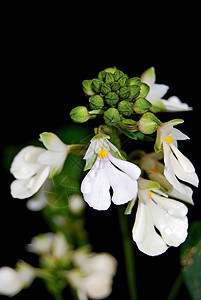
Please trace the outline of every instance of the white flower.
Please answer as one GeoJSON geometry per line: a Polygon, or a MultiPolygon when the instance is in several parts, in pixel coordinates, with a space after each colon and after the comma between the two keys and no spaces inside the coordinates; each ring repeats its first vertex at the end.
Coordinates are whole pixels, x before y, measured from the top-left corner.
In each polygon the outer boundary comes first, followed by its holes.
{"type": "Polygon", "coordinates": [[[79,214],[83,210],[86,205],[82,196],[78,194],[74,194],[69,197],[69,208],[71,212],[71,213],[75,214],[79,214]]]}
{"type": "Polygon", "coordinates": [[[172,184],[175,189],[185,195],[186,191],[183,185],[179,182],[178,178],[183,181],[187,182],[197,187],[199,181],[194,168],[193,164],[178,150],[177,145],[177,140],[182,140],[189,139],[189,137],[173,127],[175,125],[179,124],[183,122],[183,120],[177,119],[161,124],[157,129],[157,136],[155,144],[155,150],[160,152],[161,145],[164,153],[164,161],[165,165],[164,174],[167,180],[172,184]]]}
{"type": "Polygon", "coordinates": [[[138,197],[139,201],[137,210],[136,217],[133,229],[133,238],[137,245],[140,250],[144,253],[148,255],[153,256],[161,254],[165,252],[168,248],[168,246],[172,246],[176,247],[183,243],[187,237],[188,221],[186,216],[187,212],[187,207],[182,203],[172,199],[168,198],[167,195],[163,196],[159,195],[152,190],[150,182],[144,179],[140,178],[139,182],[139,186],[138,197]],[[161,234],[157,233],[155,228],[157,228],[160,233],[161,234]]]}
{"type": "Polygon", "coordinates": [[[161,99],[163,103],[164,104],[167,111],[170,112],[188,111],[192,110],[192,107],[189,107],[188,104],[184,103],[182,103],[180,99],[176,96],[173,96],[169,97],[166,101],[165,99],[161,99]]]}
{"type": "Polygon", "coordinates": [[[20,264],[19,270],[16,270],[9,267],[4,267],[0,268],[0,294],[5,295],[10,297],[14,296],[19,293],[22,289],[31,283],[35,277],[34,272],[31,267],[27,264],[22,262],[18,263],[20,264]]]}
{"type": "Polygon", "coordinates": [[[118,205],[126,203],[136,197],[137,191],[137,180],[140,175],[141,171],[139,167],[127,161],[114,157],[115,156],[121,157],[119,152],[117,148],[107,140],[110,137],[102,134],[96,136],[92,139],[89,147],[84,158],[87,162],[85,163],[91,167],[93,161],[94,164],[91,169],[82,181],[81,188],[85,201],[93,208],[99,210],[107,210],[112,202],[118,205]],[[110,187],[112,187],[113,193],[111,198],[110,191],[110,187]]]}
{"type": "Polygon", "coordinates": [[[166,108],[161,99],[167,92],[169,88],[167,85],[161,84],[156,84],[155,82],[156,80],[155,71],[154,67],[152,67],[147,70],[141,75],[141,81],[144,83],[148,84],[150,88],[148,95],[146,97],[147,100],[151,103],[153,107],[150,109],[154,112],[162,111],[166,111],[166,108]]]}
{"type": "Polygon", "coordinates": [[[49,255],[57,259],[61,259],[65,258],[68,254],[70,248],[64,235],[60,232],[56,233],[49,233],[41,234],[32,238],[31,242],[28,246],[28,250],[42,256],[49,256],[49,255]]]}
{"type": "Polygon", "coordinates": [[[65,145],[55,134],[51,133],[44,133],[40,135],[41,139],[48,150],[38,147],[32,146],[28,146],[22,149],[15,157],[13,161],[11,166],[10,171],[16,179],[12,182],[11,187],[11,193],[14,198],[18,198],[22,199],[30,197],[36,193],[40,188],[46,180],[48,176],[51,178],[55,175],[60,172],[62,168],[66,158],[68,154],[69,146],[65,145]]]}
{"type": "Polygon", "coordinates": [[[153,152],[153,153],[146,154],[142,156],[139,162],[140,169],[145,170],[145,171],[149,179],[159,183],[162,188],[164,188],[168,196],[184,201],[188,203],[193,204],[193,201],[192,196],[193,192],[191,188],[185,184],[181,183],[184,192],[179,191],[168,181],[164,175],[164,164],[158,161],[163,158],[163,156],[162,152],[158,152],[158,153],[153,152]]]}
{"type": "Polygon", "coordinates": [[[161,84],[157,84],[155,83],[156,79],[155,71],[154,67],[152,67],[147,70],[141,75],[141,81],[149,85],[150,89],[148,94],[146,98],[152,105],[153,106],[149,109],[154,112],[166,111],[170,112],[187,111],[191,110],[193,109],[187,105],[189,104],[183,103],[182,103],[178,97],[174,96],[169,97],[167,100],[161,98],[167,93],[167,92],[169,88],[167,85],[161,84]]]}
{"type": "Polygon", "coordinates": [[[97,254],[93,253],[87,254],[81,248],[73,253],[73,260],[76,267],[79,268],[68,272],[67,277],[68,280],[73,287],[77,289],[79,300],[91,298],[89,299],[102,299],[107,297],[111,294],[112,290],[112,286],[113,278],[116,272],[117,264],[116,259],[111,255],[107,253],[103,253],[97,254]]]}

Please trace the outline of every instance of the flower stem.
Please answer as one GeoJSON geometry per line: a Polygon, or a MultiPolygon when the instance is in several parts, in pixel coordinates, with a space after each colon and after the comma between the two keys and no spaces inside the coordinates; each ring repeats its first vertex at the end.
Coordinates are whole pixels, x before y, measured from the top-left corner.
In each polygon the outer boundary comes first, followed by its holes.
{"type": "Polygon", "coordinates": [[[180,272],[175,280],[173,285],[166,300],[171,300],[175,299],[183,283],[183,279],[182,272],[180,272]]]}
{"type": "Polygon", "coordinates": [[[137,292],[137,288],[135,271],[135,267],[134,254],[132,244],[132,240],[130,236],[128,220],[128,216],[124,215],[124,207],[120,206],[118,208],[118,212],[120,224],[122,239],[123,244],[125,261],[127,275],[127,279],[128,289],[129,287],[130,300],[136,300],[138,299],[137,292]]]}

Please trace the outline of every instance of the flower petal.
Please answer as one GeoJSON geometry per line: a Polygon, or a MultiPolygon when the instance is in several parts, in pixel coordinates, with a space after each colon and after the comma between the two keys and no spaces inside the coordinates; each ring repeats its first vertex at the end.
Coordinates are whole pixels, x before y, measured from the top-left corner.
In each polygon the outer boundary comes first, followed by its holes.
{"type": "Polygon", "coordinates": [[[156,96],[161,99],[167,92],[169,88],[169,86],[162,84],[154,84],[153,86],[152,84],[149,94],[151,94],[155,96],[156,96]]]}
{"type": "Polygon", "coordinates": [[[162,99],[162,100],[167,110],[167,111],[171,112],[188,111],[192,110],[192,107],[189,107],[188,104],[184,103],[182,103],[180,99],[176,96],[172,96],[167,99],[168,100],[162,99]]]}
{"type": "Polygon", "coordinates": [[[12,182],[11,187],[11,193],[12,197],[22,199],[30,197],[34,195],[40,188],[47,178],[49,174],[50,169],[49,166],[41,168],[41,169],[37,174],[32,177],[28,179],[22,180],[24,179],[19,179],[12,182]]]}
{"type": "Polygon", "coordinates": [[[138,179],[141,173],[141,169],[136,165],[130,162],[113,157],[108,151],[108,157],[111,162],[116,166],[127,174],[131,179],[136,180],[138,179]]]}
{"type": "Polygon", "coordinates": [[[25,179],[29,178],[35,174],[37,173],[41,166],[37,163],[37,159],[39,155],[46,151],[45,149],[38,147],[32,146],[28,146],[24,148],[23,148],[15,157],[11,165],[10,172],[14,175],[16,179],[25,179]]]}
{"type": "Polygon", "coordinates": [[[151,200],[150,201],[148,205],[148,206],[150,213],[151,213],[154,224],[158,229],[160,232],[165,243],[169,245],[169,246],[173,246],[177,247],[178,246],[186,240],[187,234],[188,222],[187,217],[178,218],[171,215],[165,210],[163,208],[156,204],[151,200]]]}
{"type": "Polygon", "coordinates": [[[164,253],[167,249],[167,247],[163,240],[157,232],[156,234],[151,216],[146,205],[144,205],[140,200],[139,202],[135,222],[133,229],[133,238],[137,245],[140,250],[141,251],[146,254],[152,256],[158,255],[164,253]]]}
{"type": "Polygon", "coordinates": [[[132,179],[126,174],[114,167],[112,163],[108,161],[108,162],[109,163],[105,164],[105,168],[109,181],[110,184],[113,190],[113,194],[112,199],[113,203],[117,204],[118,205],[126,203],[136,197],[137,193],[137,181],[132,179]]]}
{"type": "Polygon", "coordinates": [[[81,191],[83,194],[86,193],[90,193],[90,192],[92,188],[93,182],[97,174],[100,163],[100,161],[99,156],[96,160],[96,161],[91,169],[84,178],[81,184],[81,191]]]}
{"type": "Polygon", "coordinates": [[[67,145],[62,142],[56,135],[50,132],[45,132],[41,134],[40,133],[40,137],[43,143],[47,149],[52,151],[59,152],[67,151],[67,145]]]}
{"type": "MultiPolygon", "coordinates": [[[[90,191],[87,193],[83,193],[83,196],[85,200],[89,205],[95,209],[100,210],[107,210],[109,207],[111,203],[111,198],[109,190],[110,190],[110,186],[106,171],[102,164],[104,163],[102,162],[101,161],[99,168],[97,169],[93,179],[92,180],[90,185],[90,183],[88,184],[89,188],[90,191]]],[[[86,191],[86,186],[84,186],[84,187],[86,191]]],[[[86,185],[86,183],[83,184],[86,185]]],[[[82,189],[83,191],[83,186],[82,189]]]]}
{"type": "Polygon", "coordinates": [[[172,150],[173,151],[182,167],[185,171],[190,173],[195,171],[193,164],[192,164],[188,158],[183,155],[173,143],[172,142],[170,146],[172,150]]]}

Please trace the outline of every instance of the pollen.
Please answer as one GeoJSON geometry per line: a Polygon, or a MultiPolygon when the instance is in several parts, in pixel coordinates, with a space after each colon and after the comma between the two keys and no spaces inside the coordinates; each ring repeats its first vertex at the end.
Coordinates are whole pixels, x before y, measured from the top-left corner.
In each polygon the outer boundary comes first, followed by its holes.
{"type": "Polygon", "coordinates": [[[167,136],[165,139],[165,141],[169,144],[171,144],[173,139],[172,138],[171,136],[167,136]]]}
{"type": "Polygon", "coordinates": [[[157,169],[155,165],[152,169],[149,170],[153,172],[156,173],[157,171],[157,169]]]}
{"type": "Polygon", "coordinates": [[[100,157],[102,159],[106,158],[108,152],[109,151],[105,150],[102,146],[100,151],[98,151],[99,158],[100,157]]]}
{"type": "Polygon", "coordinates": [[[151,195],[152,193],[149,189],[148,194],[149,199],[151,199],[151,195]]]}

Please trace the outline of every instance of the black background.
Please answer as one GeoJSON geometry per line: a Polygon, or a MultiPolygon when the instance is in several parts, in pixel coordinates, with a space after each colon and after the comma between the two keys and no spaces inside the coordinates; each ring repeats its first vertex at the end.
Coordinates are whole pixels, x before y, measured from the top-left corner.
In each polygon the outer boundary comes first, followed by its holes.
{"type": "MultiPolygon", "coordinates": [[[[37,139],[40,133],[46,131],[53,131],[70,122],[69,113],[72,108],[79,104],[85,105],[87,103],[82,91],[81,84],[84,79],[90,79],[96,77],[99,71],[107,67],[114,66],[131,76],[140,76],[142,72],[153,65],[156,69],[157,83],[162,83],[170,86],[168,93],[165,97],[176,95],[195,109],[191,112],[172,114],[160,114],[159,118],[164,122],[174,118],[183,118],[186,122],[177,128],[190,136],[192,140],[179,143],[179,149],[193,162],[200,178],[200,52],[198,34],[198,25],[196,7],[192,5],[177,11],[175,7],[152,7],[153,13],[145,6],[134,9],[129,6],[120,11],[109,10],[106,5],[89,10],[84,7],[61,8],[49,6],[45,8],[37,7],[31,8],[17,7],[11,6],[4,10],[1,60],[2,64],[1,115],[1,141],[3,150],[9,145],[22,146],[32,139],[37,139]]],[[[14,267],[18,259],[22,259],[30,263],[36,263],[35,257],[25,251],[25,246],[33,236],[49,230],[40,214],[26,210],[26,200],[11,199],[10,193],[10,184],[14,178],[2,166],[0,223],[1,233],[0,266],[9,266],[14,267]]],[[[179,271],[179,248],[171,248],[164,254],[158,257],[152,258],[141,253],[133,241],[133,246],[136,258],[137,278],[139,296],[140,300],[150,296],[159,300],[163,300],[168,293],[179,271]]],[[[119,261],[118,273],[114,280],[114,292],[108,299],[128,299],[122,249],[117,216],[113,205],[107,212],[97,212],[89,208],[87,210],[87,226],[94,251],[100,252],[105,251],[112,253],[119,261]]],[[[52,299],[40,281],[36,280],[30,289],[23,291],[12,299],[33,299],[37,296],[46,299],[52,299]]],[[[201,205],[200,200],[200,191],[193,187],[195,207],[189,207],[189,223],[200,218],[201,205]]],[[[176,299],[190,299],[187,291],[184,287],[176,299]]],[[[130,229],[134,222],[134,212],[129,218],[130,229]]],[[[0,296],[2,300],[7,298],[0,296]]]]}

